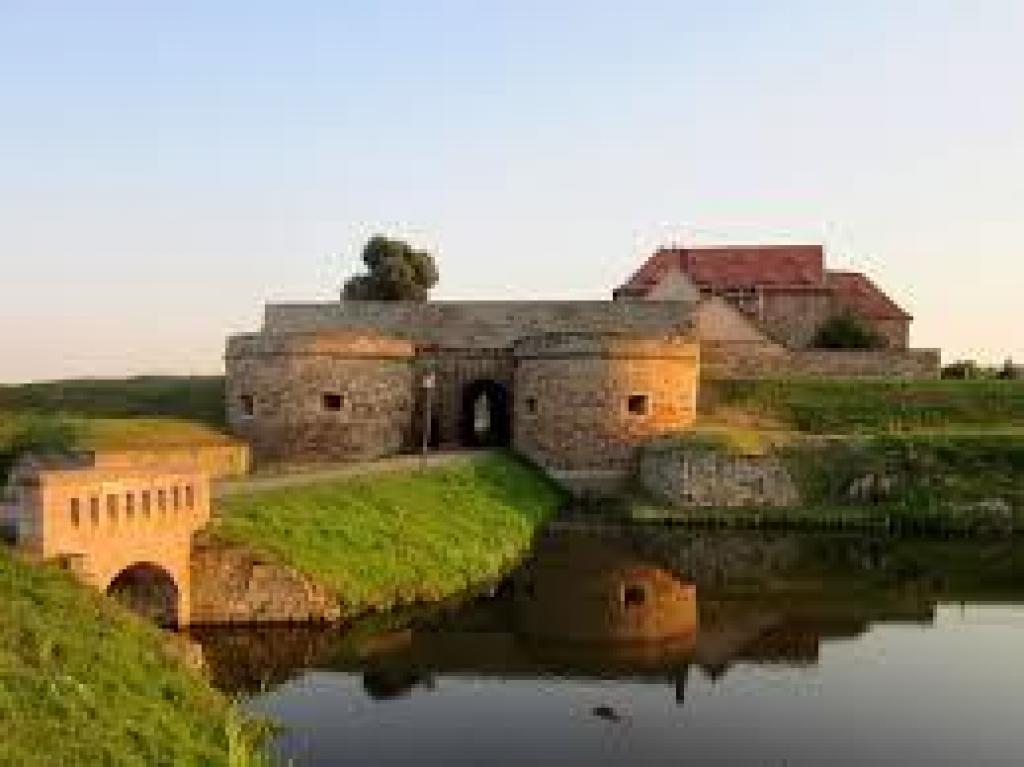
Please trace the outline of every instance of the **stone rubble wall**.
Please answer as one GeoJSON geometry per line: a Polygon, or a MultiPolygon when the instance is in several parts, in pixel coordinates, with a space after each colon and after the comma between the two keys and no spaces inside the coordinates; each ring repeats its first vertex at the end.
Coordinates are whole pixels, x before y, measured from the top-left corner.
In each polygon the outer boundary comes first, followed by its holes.
{"type": "Polygon", "coordinates": [[[257,335],[231,338],[226,359],[228,421],[233,433],[250,442],[256,462],[295,461],[368,460],[397,453],[412,443],[414,402],[413,345],[407,341],[363,335],[314,334],[276,337],[257,335]],[[341,396],[340,409],[328,410],[324,404],[325,393],[341,396]],[[243,401],[250,397],[254,412],[246,414],[243,401]]]}
{"type": "Polygon", "coordinates": [[[697,446],[662,444],[652,444],[642,450],[639,465],[639,481],[643,489],[660,502],[682,509],[705,507],[723,508],[738,507],[798,507],[801,501],[796,485],[782,461],[775,455],[737,455],[697,446]]]}
{"type": "Polygon", "coordinates": [[[199,535],[194,539],[191,561],[192,622],[197,624],[266,623],[282,622],[335,621],[342,617],[342,609],[338,598],[324,587],[295,570],[260,557],[244,547],[219,541],[207,535],[199,535]]]}
{"type": "Polygon", "coordinates": [[[706,378],[876,378],[903,379],[937,379],[940,371],[940,352],[936,349],[896,349],[850,350],[806,349],[791,350],[777,344],[756,342],[701,342],[702,376],[706,378]]]}

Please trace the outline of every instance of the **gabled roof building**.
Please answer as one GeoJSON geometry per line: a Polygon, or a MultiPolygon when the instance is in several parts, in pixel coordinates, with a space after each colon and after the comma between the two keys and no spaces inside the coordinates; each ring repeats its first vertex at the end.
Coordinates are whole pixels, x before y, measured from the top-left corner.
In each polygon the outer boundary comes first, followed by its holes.
{"type": "Polygon", "coordinates": [[[792,349],[808,348],[822,324],[832,316],[845,312],[853,313],[876,330],[890,349],[907,349],[911,316],[862,273],[826,270],[822,245],[743,245],[699,248],[678,247],[658,249],[614,294],[615,299],[679,300],[691,301],[712,296],[724,298],[770,337],[792,349]]]}

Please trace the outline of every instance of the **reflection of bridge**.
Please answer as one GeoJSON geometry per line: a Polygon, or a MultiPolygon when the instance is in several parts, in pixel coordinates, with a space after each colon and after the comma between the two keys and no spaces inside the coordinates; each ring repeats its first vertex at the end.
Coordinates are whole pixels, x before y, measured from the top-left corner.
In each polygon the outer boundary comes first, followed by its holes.
{"type": "Polygon", "coordinates": [[[192,534],[209,519],[209,481],[207,475],[190,471],[132,471],[74,467],[61,469],[37,468],[17,476],[15,487],[19,546],[43,558],[58,560],[86,583],[122,598],[132,606],[166,624],[188,625],[190,614],[190,586],[189,565],[192,534]]]}

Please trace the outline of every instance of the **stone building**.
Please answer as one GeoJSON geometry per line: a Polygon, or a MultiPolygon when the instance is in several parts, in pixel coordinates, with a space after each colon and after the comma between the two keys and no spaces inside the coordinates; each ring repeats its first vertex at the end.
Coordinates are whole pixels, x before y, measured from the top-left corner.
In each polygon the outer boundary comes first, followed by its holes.
{"type": "Polygon", "coordinates": [[[688,307],[696,303],[697,335],[700,343],[702,375],[706,378],[937,378],[940,370],[940,350],[909,348],[910,316],[863,274],[825,269],[823,248],[819,245],[737,246],[709,248],[671,248],[658,250],[612,296],[619,301],[680,301],[688,307]],[[813,342],[821,326],[833,316],[852,313],[874,329],[884,343],[881,349],[815,349],[813,342]]]}
{"type": "Polygon", "coordinates": [[[230,337],[226,352],[228,422],[235,433],[250,442],[255,461],[366,460],[426,446],[482,446],[509,445],[575,488],[614,484],[634,470],[640,442],[693,424],[696,413],[698,358],[692,305],[678,302],[398,302],[344,301],[319,304],[269,304],[261,332],[230,337]]]}
{"type": "Polygon", "coordinates": [[[861,318],[879,334],[889,349],[907,349],[911,315],[893,301],[867,277],[860,273],[825,269],[822,245],[762,245],[700,248],[667,248],[658,250],[614,294],[616,298],[695,301],[702,297],[721,296],[776,341],[793,350],[809,347],[821,325],[834,315],[847,312],[861,318]]]}

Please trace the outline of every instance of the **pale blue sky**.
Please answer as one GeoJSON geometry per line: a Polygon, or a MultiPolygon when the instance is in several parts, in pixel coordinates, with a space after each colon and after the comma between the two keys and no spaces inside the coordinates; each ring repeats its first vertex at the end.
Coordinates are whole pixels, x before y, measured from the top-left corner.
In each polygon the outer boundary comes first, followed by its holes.
{"type": "Polygon", "coordinates": [[[1024,0],[601,2],[534,1],[188,2],[0,0],[0,246],[4,285],[0,307],[0,382],[78,375],[218,371],[226,333],[257,328],[264,300],[333,298],[367,236],[378,231],[407,237],[439,255],[442,298],[604,298],[654,247],[669,243],[824,241],[832,267],[863,269],[916,315],[912,343],[944,348],[946,358],[1024,356],[1024,0]]]}

